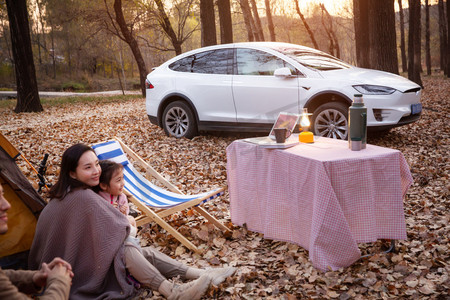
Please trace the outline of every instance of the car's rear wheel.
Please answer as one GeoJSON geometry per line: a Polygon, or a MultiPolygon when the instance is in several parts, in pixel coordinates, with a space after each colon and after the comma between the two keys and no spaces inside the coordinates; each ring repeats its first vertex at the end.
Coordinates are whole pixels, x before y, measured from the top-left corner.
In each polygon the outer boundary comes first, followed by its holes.
{"type": "Polygon", "coordinates": [[[312,122],[313,126],[313,131],[314,135],[327,137],[337,139],[347,139],[348,135],[348,107],[346,104],[339,102],[332,102],[323,104],[316,109],[313,114],[312,122]]]}
{"type": "Polygon", "coordinates": [[[191,108],[185,102],[179,101],[174,101],[168,105],[165,109],[163,113],[162,124],[166,135],[181,138],[181,137],[192,138],[197,134],[197,126],[195,118],[191,108]]]}

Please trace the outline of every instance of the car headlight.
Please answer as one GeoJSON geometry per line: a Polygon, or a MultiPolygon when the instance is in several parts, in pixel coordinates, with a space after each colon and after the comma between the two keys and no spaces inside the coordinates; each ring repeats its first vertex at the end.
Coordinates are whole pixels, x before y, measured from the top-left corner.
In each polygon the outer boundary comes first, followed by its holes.
{"type": "Polygon", "coordinates": [[[353,86],[359,93],[369,95],[388,95],[393,93],[397,90],[396,89],[384,86],[370,85],[353,85],[353,86]]]}

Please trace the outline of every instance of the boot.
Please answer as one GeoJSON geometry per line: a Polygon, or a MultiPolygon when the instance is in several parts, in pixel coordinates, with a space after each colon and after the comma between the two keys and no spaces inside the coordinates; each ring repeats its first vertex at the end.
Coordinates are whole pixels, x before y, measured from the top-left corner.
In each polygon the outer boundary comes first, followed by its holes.
{"type": "Polygon", "coordinates": [[[211,277],[211,283],[216,286],[220,285],[223,281],[225,281],[227,277],[231,276],[235,273],[236,269],[235,267],[226,267],[224,268],[210,268],[205,270],[205,274],[211,277]]]}
{"type": "Polygon", "coordinates": [[[170,300],[197,300],[201,298],[208,289],[210,285],[211,281],[211,277],[206,274],[193,281],[184,284],[178,285],[174,285],[171,293],[167,299],[170,300]]]}

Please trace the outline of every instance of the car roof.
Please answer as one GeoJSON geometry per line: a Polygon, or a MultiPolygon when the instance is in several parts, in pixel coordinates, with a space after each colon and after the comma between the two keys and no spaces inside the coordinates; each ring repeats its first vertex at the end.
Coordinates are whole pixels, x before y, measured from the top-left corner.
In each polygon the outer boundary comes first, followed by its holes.
{"type": "Polygon", "coordinates": [[[168,60],[161,65],[166,65],[171,63],[181,58],[186,57],[193,54],[202,52],[216,49],[231,48],[241,47],[258,49],[273,50],[277,51],[288,48],[295,48],[304,51],[318,53],[325,53],[321,51],[308,47],[295,44],[279,42],[241,42],[237,43],[221,44],[217,45],[207,46],[191,50],[174,57],[168,60]]]}

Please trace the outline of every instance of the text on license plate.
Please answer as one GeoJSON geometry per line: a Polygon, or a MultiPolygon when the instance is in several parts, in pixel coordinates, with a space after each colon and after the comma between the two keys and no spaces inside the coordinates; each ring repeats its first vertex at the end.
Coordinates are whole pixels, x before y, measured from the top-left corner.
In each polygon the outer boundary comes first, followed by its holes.
{"type": "Polygon", "coordinates": [[[422,104],[420,103],[416,103],[418,104],[412,104],[411,107],[411,114],[417,114],[421,112],[422,110],[422,104]]]}

